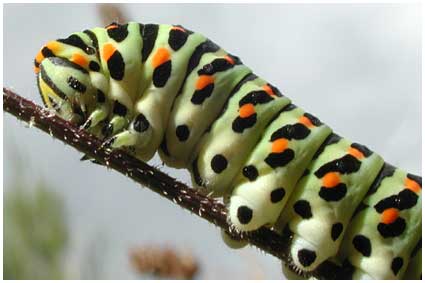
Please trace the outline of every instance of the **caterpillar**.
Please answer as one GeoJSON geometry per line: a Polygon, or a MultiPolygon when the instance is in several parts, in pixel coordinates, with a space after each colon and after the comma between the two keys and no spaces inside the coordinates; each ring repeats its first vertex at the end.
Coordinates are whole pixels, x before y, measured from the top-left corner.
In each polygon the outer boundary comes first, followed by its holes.
{"type": "Polygon", "coordinates": [[[239,231],[248,232],[264,226],[271,227],[290,241],[290,269],[299,272],[310,272],[326,260],[333,260],[348,270],[347,277],[354,279],[398,279],[411,276],[420,277],[421,221],[421,194],[422,178],[405,172],[384,162],[383,158],[365,146],[341,137],[316,117],[297,106],[276,87],[253,73],[238,57],[227,52],[199,33],[193,32],[179,25],[129,23],[125,24],[112,23],[104,28],[95,28],[73,33],[69,37],[48,42],[35,57],[34,69],[41,98],[45,106],[54,110],[59,116],[78,125],[104,140],[104,146],[123,149],[144,161],[150,160],[157,150],[164,163],[171,167],[188,169],[191,173],[193,185],[201,191],[214,197],[222,197],[228,207],[230,223],[239,231]]]}

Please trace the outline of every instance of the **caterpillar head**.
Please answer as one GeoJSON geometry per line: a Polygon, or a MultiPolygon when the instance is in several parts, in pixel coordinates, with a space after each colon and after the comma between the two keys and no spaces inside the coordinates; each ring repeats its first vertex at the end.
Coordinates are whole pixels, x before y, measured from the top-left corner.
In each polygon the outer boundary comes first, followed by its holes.
{"type": "Polygon", "coordinates": [[[66,120],[79,124],[83,122],[87,115],[87,107],[93,92],[93,89],[88,71],[79,65],[64,58],[56,57],[49,57],[42,60],[42,61],[36,69],[38,86],[43,103],[47,107],[55,110],[60,116],[66,120]]]}

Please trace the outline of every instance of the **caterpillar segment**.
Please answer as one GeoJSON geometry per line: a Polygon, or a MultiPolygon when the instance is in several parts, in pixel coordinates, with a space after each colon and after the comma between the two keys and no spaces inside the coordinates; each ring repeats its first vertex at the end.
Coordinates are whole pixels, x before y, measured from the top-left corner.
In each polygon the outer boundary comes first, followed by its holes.
{"type": "Polygon", "coordinates": [[[416,232],[421,230],[421,178],[407,173],[386,163],[368,194],[351,222],[338,257],[348,265],[353,267],[352,279],[401,279],[404,275],[411,257],[415,257],[420,247],[421,234],[416,232]]]}
{"type": "Polygon", "coordinates": [[[322,262],[336,255],[348,224],[356,208],[360,203],[380,170],[384,162],[382,158],[364,146],[349,141],[336,135],[332,134],[324,144],[323,151],[319,151],[302,178],[298,182],[291,197],[276,224],[276,229],[281,231],[285,228],[293,233],[290,253],[293,261],[297,268],[306,272],[312,271],[322,262]]]}
{"type": "Polygon", "coordinates": [[[259,143],[254,149],[238,174],[232,185],[233,190],[229,207],[230,219],[239,231],[248,231],[255,230],[265,225],[271,226],[275,223],[293,190],[297,182],[317,151],[320,146],[331,133],[331,129],[315,117],[290,103],[280,111],[277,116],[267,127],[259,143]]]}
{"type": "MultiPolygon", "coordinates": [[[[383,158],[366,147],[340,137],[317,118],[294,104],[269,82],[257,76],[237,57],[227,52],[202,35],[177,25],[128,23],[124,24],[113,23],[104,28],[95,28],[71,34],[68,38],[48,42],[35,57],[34,65],[38,86],[43,103],[63,118],[79,125],[103,140],[105,146],[123,149],[147,162],[157,151],[164,162],[171,167],[187,168],[191,173],[194,186],[206,194],[223,198],[229,212],[228,219],[234,229],[243,232],[253,231],[263,226],[271,227],[289,241],[289,266],[283,272],[304,276],[310,273],[326,260],[332,260],[350,272],[348,277],[356,279],[368,278],[379,279],[416,278],[420,277],[421,249],[421,178],[384,164],[383,158]]],[[[235,248],[242,247],[248,242],[231,238],[223,231],[224,241],[235,248]]]]}
{"type": "Polygon", "coordinates": [[[161,151],[161,157],[167,165],[179,168],[186,167],[193,160],[192,156],[196,145],[201,137],[216,119],[224,105],[229,98],[231,91],[239,81],[243,79],[247,74],[252,73],[250,69],[243,65],[239,58],[227,53],[222,49],[212,47],[210,50],[218,49],[217,51],[204,53],[200,59],[198,65],[192,70],[188,76],[180,94],[176,98],[173,109],[170,115],[169,123],[161,151]]]}
{"type": "Polygon", "coordinates": [[[213,196],[222,196],[231,192],[231,182],[243,165],[246,158],[246,153],[251,151],[255,146],[265,128],[270,121],[282,107],[289,104],[290,100],[284,96],[275,88],[259,77],[253,76],[248,76],[238,87],[232,95],[222,114],[213,124],[210,130],[203,135],[195,152],[195,158],[192,164],[192,174],[194,183],[200,187],[207,187],[213,196]]]}

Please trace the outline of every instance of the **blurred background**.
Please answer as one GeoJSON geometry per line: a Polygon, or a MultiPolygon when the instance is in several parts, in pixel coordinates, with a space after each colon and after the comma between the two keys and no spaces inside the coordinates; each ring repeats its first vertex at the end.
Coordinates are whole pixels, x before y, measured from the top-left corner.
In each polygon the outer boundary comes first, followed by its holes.
{"type": "MultiPolygon", "coordinates": [[[[200,32],[239,57],[258,74],[277,86],[298,105],[317,116],[341,135],[366,145],[383,156],[386,161],[421,176],[421,21],[419,4],[298,4],[139,4],[135,5],[69,4],[4,4],[4,66],[4,85],[41,104],[33,72],[33,59],[39,48],[49,40],[66,37],[72,32],[105,25],[109,22],[130,20],[145,23],[180,24],[191,30],[200,32]]],[[[208,279],[283,279],[280,263],[277,259],[252,247],[236,250],[229,249],[222,241],[217,228],[115,172],[88,162],[80,162],[81,153],[5,114],[3,134],[4,138],[3,180],[4,200],[4,279],[137,279],[162,277],[208,279]]],[[[150,163],[189,184],[189,176],[185,171],[166,168],[156,156],[150,163]]]]}

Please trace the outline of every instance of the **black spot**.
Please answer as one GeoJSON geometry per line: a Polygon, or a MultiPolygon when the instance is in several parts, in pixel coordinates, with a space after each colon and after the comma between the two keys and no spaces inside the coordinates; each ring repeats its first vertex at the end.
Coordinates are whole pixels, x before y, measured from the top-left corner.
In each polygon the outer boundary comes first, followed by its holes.
{"type": "Polygon", "coordinates": [[[205,65],[198,71],[198,75],[213,75],[218,72],[223,72],[234,67],[234,65],[232,64],[227,60],[223,58],[217,58],[219,59],[215,59],[210,63],[205,65]]]}
{"type": "Polygon", "coordinates": [[[219,174],[227,168],[228,162],[226,158],[222,155],[220,154],[218,154],[214,156],[211,161],[211,167],[215,173],[219,174]]]}
{"type": "Polygon", "coordinates": [[[348,259],[345,259],[342,264],[342,268],[341,277],[338,279],[345,280],[352,280],[353,278],[353,274],[356,269],[349,261],[348,259]]]}
{"type": "Polygon", "coordinates": [[[309,113],[305,112],[303,116],[307,117],[312,123],[314,126],[318,126],[317,127],[322,125],[322,123],[318,118],[313,115],[309,113]]]}
{"type": "Polygon", "coordinates": [[[371,244],[370,239],[362,235],[357,235],[353,238],[352,242],[356,250],[366,257],[370,257],[371,253],[371,244]]]}
{"type": "Polygon", "coordinates": [[[240,107],[246,104],[250,103],[254,105],[260,104],[264,104],[269,102],[273,100],[273,98],[266,92],[262,90],[260,91],[252,91],[244,96],[239,102],[239,105],[240,107]]]}
{"type": "Polygon", "coordinates": [[[417,204],[418,196],[417,194],[408,189],[404,189],[396,195],[392,195],[381,200],[374,206],[375,210],[379,213],[381,213],[385,210],[389,208],[396,208],[399,210],[409,209],[417,204]]]}
{"type": "Polygon", "coordinates": [[[126,116],[127,112],[127,107],[119,102],[117,101],[114,102],[113,113],[120,116],[126,116]]]}
{"type": "Polygon", "coordinates": [[[245,206],[240,206],[237,211],[237,217],[238,219],[241,224],[247,224],[251,221],[253,213],[253,212],[249,207],[245,206]]]}
{"type": "Polygon", "coordinates": [[[188,138],[190,134],[190,130],[189,130],[188,126],[184,125],[179,125],[176,129],[176,136],[178,137],[179,141],[186,141],[188,138]]]}
{"type": "Polygon", "coordinates": [[[252,128],[250,127],[254,126],[257,120],[257,115],[255,112],[254,114],[248,117],[244,118],[238,117],[233,121],[232,126],[232,130],[237,133],[243,133],[245,129],[252,128]]]}
{"type": "Polygon", "coordinates": [[[375,210],[379,213],[381,213],[385,210],[389,208],[398,208],[398,195],[392,195],[390,196],[385,198],[381,200],[374,206],[375,210]]]}
{"type": "Polygon", "coordinates": [[[284,188],[280,187],[280,188],[275,189],[271,192],[270,199],[272,203],[277,203],[281,201],[285,196],[286,192],[285,192],[284,188]]]}
{"type": "Polygon", "coordinates": [[[330,172],[338,172],[342,174],[348,174],[356,172],[360,169],[361,163],[358,159],[353,156],[349,154],[347,154],[340,158],[329,162],[320,167],[315,173],[316,177],[321,178],[325,175],[330,172]]]}
{"type": "Polygon", "coordinates": [[[245,166],[242,171],[243,175],[251,181],[255,181],[257,179],[258,175],[258,171],[254,165],[248,165],[250,166],[245,166]]]}
{"type": "Polygon", "coordinates": [[[138,116],[134,119],[133,125],[133,129],[138,132],[143,132],[147,130],[149,128],[150,124],[149,122],[144,115],[140,113],[140,114],[136,115],[138,116]]]}
{"type": "Polygon", "coordinates": [[[115,23],[112,24],[118,26],[115,28],[111,28],[107,29],[108,36],[113,39],[117,42],[120,42],[126,39],[129,33],[128,32],[128,24],[122,25],[115,23]]]}
{"type": "Polygon", "coordinates": [[[403,265],[403,259],[401,257],[397,257],[395,258],[394,258],[391,264],[391,268],[393,272],[394,275],[396,276],[402,267],[403,265]]]}
{"type": "Polygon", "coordinates": [[[203,182],[204,183],[199,173],[198,166],[197,167],[197,162],[198,158],[194,158],[196,159],[192,162],[192,171],[195,183],[199,186],[203,186],[203,182]]]}
{"type": "Polygon", "coordinates": [[[368,157],[373,154],[373,152],[365,146],[357,143],[353,143],[352,142],[351,147],[356,149],[360,151],[365,157],[368,157]]]}
{"type": "Polygon", "coordinates": [[[340,183],[335,186],[331,188],[321,186],[319,193],[319,196],[323,199],[329,202],[333,201],[337,201],[341,200],[345,196],[347,192],[347,188],[345,184],[344,183],[340,183]]]}
{"type": "Polygon", "coordinates": [[[94,61],[90,61],[89,65],[89,69],[92,71],[98,72],[100,69],[100,67],[98,63],[94,61]]]}
{"type": "Polygon", "coordinates": [[[297,140],[301,140],[305,138],[309,135],[311,131],[304,125],[300,123],[295,123],[297,124],[290,125],[286,125],[275,131],[271,136],[270,141],[273,141],[277,139],[284,138],[290,140],[294,139],[297,140]]]}
{"type": "Polygon", "coordinates": [[[125,68],[125,64],[123,58],[121,54],[117,49],[112,55],[107,62],[108,69],[112,78],[116,80],[122,80],[124,76],[125,68]]]}
{"type": "Polygon", "coordinates": [[[142,55],[142,62],[145,62],[149,56],[153,49],[158,33],[159,26],[155,24],[148,24],[144,25],[140,25],[140,32],[143,40],[142,55]]]}
{"type": "Polygon", "coordinates": [[[196,105],[200,105],[209,97],[210,97],[214,89],[214,83],[211,83],[199,90],[195,90],[195,91],[191,99],[191,102],[196,105]]]}
{"type": "Polygon", "coordinates": [[[292,161],[295,155],[294,151],[291,149],[287,149],[280,153],[271,153],[266,157],[265,162],[272,168],[283,167],[289,163],[291,161],[292,161]]]}
{"type": "Polygon", "coordinates": [[[168,43],[173,50],[176,51],[180,49],[186,42],[188,38],[188,34],[186,32],[179,29],[171,29],[169,33],[168,43]]]}
{"type": "Polygon", "coordinates": [[[312,214],[311,207],[309,202],[305,200],[298,200],[298,201],[294,203],[293,207],[295,212],[296,213],[304,219],[308,219],[312,217],[312,214]]]}
{"type": "Polygon", "coordinates": [[[309,135],[311,131],[305,125],[300,123],[295,123],[297,124],[292,125],[292,131],[290,139],[291,138],[292,138],[296,140],[300,140],[304,139],[309,135]]]}
{"type": "Polygon", "coordinates": [[[302,249],[298,251],[298,259],[301,264],[305,267],[307,267],[309,266],[315,261],[316,257],[317,257],[315,252],[307,249],[302,249]]]}
{"type": "Polygon", "coordinates": [[[46,58],[51,57],[55,57],[54,53],[47,47],[43,47],[41,51],[41,52],[45,59],[46,58]]]}
{"type": "Polygon", "coordinates": [[[74,34],[72,34],[72,35],[65,39],[58,39],[57,41],[68,45],[76,47],[84,51],[85,53],[90,55],[95,53],[96,52],[94,48],[87,45],[78,35],[74,34]]]}
{"type": "Polygon", "coordinates": [[[297,108],[297,106],[291,103],[287,105],[279,112],[283,113],[281,112],[289,112],[297,108]]]}
{"type": "Polygon", "coordinates": [[[99,89],[97,89],[97,93],[96,98],[97,96],[97,102],[100,103],[104,103],[106,99],[105,96],[105,94],[99,89]]]}
{"type": "Polygon", "coordinates": [[[332,236],[333,241],[336,241],[341,234],[343,230],[343,224],[341,223],[336,223],[332,225],[331,234],[331,238],[332,236]]]}
{"type": "Polygon", "coordinates": [[[401,210],[408,209],[414,207],[417,203],[418,199],[418,195],[414,192],[408,189],[405,189],[398,193],[398,209],[401,210]]]}
{"type": "Polygon", "coordinates": [[[162,64],[154,69],[153,76],[153,82],[154,86],[158,88],[164,86],[168,80],[171,74],[172,66],[171,60],[170,60],[168,61],[167,61],[162,64]]]}
{"type": "Polygon", "coordinates": [[[382,237],[387,238],[400,236],[404,231],[406,227],[406,223],[404,219],[399,217],[395,220],[395,221],[389,224],[379,223],[377,227],[378,230],[382,237]]]}
{"type": "Polygon", "coordinates": [[[86,89],[86,86],[83,84],[77,79],[72,76],[69,76],[67,80],[67,83],[70,87],[78,92],[83,93],[85,93],[86,89]]]}

